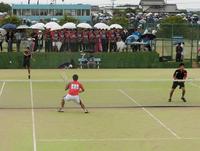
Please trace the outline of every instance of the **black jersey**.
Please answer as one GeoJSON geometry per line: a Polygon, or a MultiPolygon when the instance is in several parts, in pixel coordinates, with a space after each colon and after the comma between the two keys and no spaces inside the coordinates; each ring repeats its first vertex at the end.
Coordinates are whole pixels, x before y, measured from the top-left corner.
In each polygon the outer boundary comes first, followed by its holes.
{"type": "Polygon", "coordinates": [[[177,69],[174,73],[174,75],[173,75],[175,79],[185,79],[187,76],[187,72],[188,71],[184,70],[177,69]]]}

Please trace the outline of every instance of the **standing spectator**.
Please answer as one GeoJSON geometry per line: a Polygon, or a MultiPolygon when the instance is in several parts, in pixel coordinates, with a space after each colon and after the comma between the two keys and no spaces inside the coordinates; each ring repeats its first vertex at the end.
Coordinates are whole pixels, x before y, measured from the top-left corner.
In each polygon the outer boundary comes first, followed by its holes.
{"type": "Polygon", "coordinates": [[[38,34],[38,47],[39,51],[42,50],[43,46],[43,35],[42,31],[39,31],[38,34]]]}
{"type": "Polygon", "coordinates": [[[183,48],[181,47],[181,43],[178,43],[177,47],[176,45],[176,62],[182,62],[182,56],[183,48]]]}
{"type": "Polygon", "coordinates": [[[106,30],[102,30],[101,33],[101,38],[102,46],[102,50],[103,52],[107,52],[108,50],[108,40],[106,30]]]}
{"type": "Polygon", "coordinates": [[[52,50],[52,40],[50,28],[49,30],[48,28],[45,32],[45,52],[51,52],[52,50]]]}
{"type": "Polygon", "coordinates": [[[117,43],[116,39],[117,41],[116,36],[116,35],[114,31],[115,30],[111,30],[109,35],[110,47],[110,51],[112,52],[116,52],[117,48],[116,41],[117,43]]]}
{"type": "Polygon", "coordinates": [[[60,43],[60,35],[58,30],[54,30],[56,31],[52,31],[52,37],[53,47],[53,51],[56,52],[60,51],[61,44],[60,43]]]}
{"type": "Polygon", "coordinates": [[[0,34],[0,48],[2,53],[3,50],[3,46],[2,45],[5,38],[1,32],[0,34]]]}
{"type": "Polygon", "coordinates": [[[81,29],[79,30],[77,30],[77,39],[78,49],[79,51],[83,51],[83,47],[82,42],[83,41],[82,37],[82,33],[81,29]]]}
{"type": "Polygon", "coordinates": [[[100,32],[97,30],[95,32],[95,52],[101,52],[102,50],[102,45],[100,32]]]}
{"type": "Polygon", "coordinates": [[[12,31],[8,31],[6,35],[6,42],[8,43],[8,47],[6,48],[8,48],[8,52],[12,52],[13,50],[13,43],[14,35],[12,31]]]}
{"type": "Polygon", "coordinates": [[[182,62],[184,59],[184,43],[185,42],[181,43],[182,50],[181,57],[182,62]]]}
{"type": "Polygon", "coordinates": [[[64,46],[63,51],[69,51],[69,47],[70,37],[70,31],[66,29],[65,28],[64,35],[64,46]]]}
{"type": "Polygon", "coordinates": [[[15,33],[16,44],[17,52],[20,52],[20,46],[22,38],[22,32],[21,34],[20,30],[16,30],[18,31],[15,33]]]}
{"type": "Polygon", "coordinates": [[[82,37],[83,51],[88,51],[88,45],[89,41],[88,32],[86,29],[84,32],[83,30],[82,37]]]}
{"type": "Polygon", "coordinates": [[[60,34],[60,38],[61,46],[60,50],[61,52],[65,51],[65,30],[64,29],[59,32],[60,34]]]}
{"type": "Polygon", "coordinates": [[[77,35],[75,30],[72,30],[70,33],[70,51],[72,52],[76,52],[78,48],[77,47],[77,35]]]}
{"type": "Polygon", "coordinates": [[[89,39],[89,50],[93,52],[95,51],[95,34],[93,30],[90,30],[89,33],[88,37],[89,39]]]}
{"type": "Polygon", "coordinates": [[[34,52],[37,51],[38,47],[38,36],[37,29],[36,31],[35,29],[31,35],[32,40],[33,38],[34,46],[33,50],[34,52]]]}

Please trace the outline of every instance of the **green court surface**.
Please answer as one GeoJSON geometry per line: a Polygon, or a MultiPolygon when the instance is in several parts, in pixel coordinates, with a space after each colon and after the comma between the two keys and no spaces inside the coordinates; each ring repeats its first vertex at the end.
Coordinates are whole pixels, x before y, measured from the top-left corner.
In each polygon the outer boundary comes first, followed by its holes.
{"type": "Polygon", "coordinates": [[[32,80],[27,80],[27,75],[25,70],[0,70],[0,117],[1,121],[0,128],[0,151],[186,151],[190,150],[195,151],[199,151],[200,145],[200,109],[200,83],[199,79],[200,71],[197,69],[188,69],[189,81],[185,82],[187,91],[186,96],[188,102],[184,103],[180,100],[181,92],[178,88],[171,103],[168,102],[168,96],[172,83],[171,79],[174,69],[129,69],[85,70],[55,70],[32,70],[32,80]],[[64,74],[69,79],[75,73],[77,73],[86,90],[81,96],[90,113],[85,115],[82,110],[77,105],[72,102],[67,103],[64,114],[56,111],[59,105],[61,98],[67,93],[63,90],[65,84],[59,76],[64,74]]]}

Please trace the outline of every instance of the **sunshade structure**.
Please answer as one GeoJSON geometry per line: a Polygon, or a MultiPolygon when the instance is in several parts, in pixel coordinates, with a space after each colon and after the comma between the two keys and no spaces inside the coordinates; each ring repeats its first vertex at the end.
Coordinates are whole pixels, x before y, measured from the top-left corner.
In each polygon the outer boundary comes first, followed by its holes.
{"type": "Polygon", "coordinates": [[[110,24],[110,29],[123,29],[123,27],[121,25],[117,24],[112,24],[111,26],[110,24]]]}
{"type": "Polygon", "coordinates": [[[104,23],[98,23],[94,25],[94,28],[99,29],[107,29],[107,31],[110,27],[104,23]]]}
{"type": "Polygon", "coordinates": [[[64,29],[76,29],[76,24],[71,22],[67,22],[69,23],[65,23],[62,27],[64,29]]]}
{"type": "Polygon", "coordinates": [[[37,23],[35,24],[30,27],[31,29],[44,30],[45,28],[45,24],[41,23],[37,23]]]}
{"type": "Polygon", "coordinates": [[[29,29],[30,29],[30,27],[26,25],[21,25],[17,27],[18,30],[29,29]]]}
{"type": "Polygon", "coordinates": [[[86,23],[81,23],[77,25],[78,28],[89,29],[93,28],[92,27],[90,24],[86,23]]]}
{"type": "Polygon", "coordinates": [[[2,28],[6,30],[15,30],[16,29],[16,25],[14,24],[9,23],[2,26],[2,28]]]}

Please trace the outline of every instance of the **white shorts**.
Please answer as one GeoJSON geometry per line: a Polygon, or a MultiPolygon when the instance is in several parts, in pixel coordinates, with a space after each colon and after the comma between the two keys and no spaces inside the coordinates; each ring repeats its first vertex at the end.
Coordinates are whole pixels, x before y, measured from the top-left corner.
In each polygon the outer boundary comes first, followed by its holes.
{"type": "Polygon", "coordinates": [[[64,98],[64,101],[69,101],[67,102],[71,101],[76,102],[74,103],[80,104],[80,99],[79,95],[75,95],[75,96],[67,94],[68,95],[64,96],[63,100],[64,98]]]}

